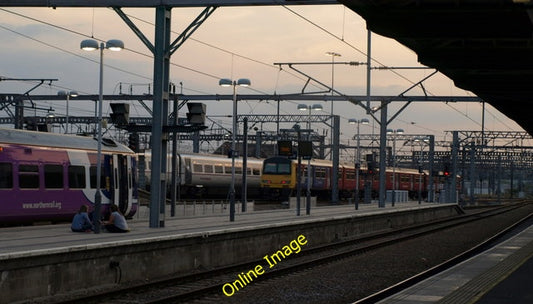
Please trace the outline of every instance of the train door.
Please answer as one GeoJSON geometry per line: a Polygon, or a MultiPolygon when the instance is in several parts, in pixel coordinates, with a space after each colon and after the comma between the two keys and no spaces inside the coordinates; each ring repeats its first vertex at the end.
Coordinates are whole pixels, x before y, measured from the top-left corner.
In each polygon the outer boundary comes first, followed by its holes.
{"type": "Polygon", "coordinates": [[[189,157],[183,158],[179,157],[182,161],[183,165],[182,170],[180,170],[180,172],[182,184],[189,185],[193,184],[192,183],[192,165],[191,160],[189,157]]]}
{"type": "Polygon", "coordinates": [[[126,162],[127,169],[126,167],[127,177],[127,201],[125,207],[122,214],[126,215],[130,214],[132,207],[132,206],[134,199],[134,190],[135,192],[134,186],[136,182],[135,179],[134,173],[135,163],[135,159],[131,156],[126,156],[127,164],[126,162]]]}
{"type": "Polygon", "coordinates": [[[330,167],[327,167],[323,170],[325,170],[324,179],[325,177],[324,189],[331,189],[331,185],[332,175],[333,172],[330,167]]]}
{"type": "Polygon", "coordinates": [[[177,154],[178,159],[177,162],[177,187],[176,192],[178,201],[179,200],[181,200],[181,187],[184,183],[185,179],[185,169],[184,160],[181,155],[182,154],[177,154]]]}
{"type": "MultiPolygon", "coordinates": [[[[114,190],[113,169],[113,159],[111,155],[106,154],[104,157],[101,170],[102,170],[101,183],[103,196],[107,198],[110,204],[114,199],[114,193],[113,188],[114,190]]],[[[96,173],[95,174],[96,177],[96,173]]]]}
{"type": "Polygon", "coordinates": [[[131,201],[131,187],[129,187],[128,178],[128,172],[132,171],[127,169],[131,167],[131,161],[128,161],[128,157],[123,155],[118,155],[114,154],[113,157],[113,202],[117,205],[119,209],[123,214],[127,214],[127,212],[131,207],[130,203],[131,201]]]}

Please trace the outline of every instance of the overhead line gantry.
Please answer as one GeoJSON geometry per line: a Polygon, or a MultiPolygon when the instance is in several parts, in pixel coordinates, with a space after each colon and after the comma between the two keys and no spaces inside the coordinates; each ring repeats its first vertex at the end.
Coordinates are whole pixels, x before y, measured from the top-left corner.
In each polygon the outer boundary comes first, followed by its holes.
{"type": "Polygon", "coordinates": [[[335,0],[93,0],[89,1],[71,0],[19,0],[15,1],[11,0],[0,0],[0,6],[11,7],[50,7],[54,8],[61,7],[118,7],[147,8],[160,6],[173,7],[193,7],[222,6],[258,6],[281,5],[310,5],[333,4],[341,4],[335,0]]]}
{"type": "Polygon", "coordinates": [[[0,0],[0,7],[111,7],[125,22],[153,54],[154,58],[153,97],[153,105],[152,142],[154,143],[152,151],[151,183],[150,217],[149,224],[150,228],[164,227],[164,223],[166,196],[165,188],[167,137],[163,133],[164,126],[168,125],[168,118],[165,113],[168,108],[169,92],[170,57],[176,50],[213,12],[217,7],[226,6],[308,5],[331,4],[340,4],[336,1],[330,0],[230,0],[157,0],[152,1],[144,0],[98,0],[86,1],[64,0],[0,0]],[[154,44],[149,40],[121,10],[123,8],[155,7],[155,25],[154,44]],[[171,10],[175,7],[201,7],[205,8],[191,24],[172,43],[171,38],[171,10]]]}

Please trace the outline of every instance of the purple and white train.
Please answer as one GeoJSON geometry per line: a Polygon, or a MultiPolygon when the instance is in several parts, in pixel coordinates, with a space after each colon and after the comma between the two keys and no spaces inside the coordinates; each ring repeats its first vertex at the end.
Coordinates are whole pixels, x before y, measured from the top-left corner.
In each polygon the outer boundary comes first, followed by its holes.
{"type": "MultiPolygon", "coordinates": [[[[91,137],[64,135],[42,132],[26,131],[0,128],[0,225],[7,225],[45,221],[59,221],[70,220],[82,204],[88,205],[93,211],[96,183],[97,141],[91,137]]],[[[106,139],[102,143],[102,162],[101,178],[102,200],[102,215],[106,217],[110,203],[115,203],[126,217],[130,217],[137,211],[138,203],[136,168],[136,155],[125,146],[106,139]]]]}

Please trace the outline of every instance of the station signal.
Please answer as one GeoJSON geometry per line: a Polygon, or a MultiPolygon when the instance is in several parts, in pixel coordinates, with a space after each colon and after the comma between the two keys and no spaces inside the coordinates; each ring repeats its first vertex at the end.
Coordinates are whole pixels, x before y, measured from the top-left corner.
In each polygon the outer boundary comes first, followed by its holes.
{"type": "Polygon", "coordinates": [[[188,110],[187,117],[189,123],[195,125],[205,125],[206,109],[206,105],[202,103],[189,103],[191,102],[187,103],[188,110]]]}
{"type": "Polygon", "coordinates": [[[449,177],[451,175],[449,167],[449,164],[446,163],[445,165],[444,163],[443,174],[445,177],[449,177]]]}
{"type": "Polygon", "coordinates": [[[133,151],[136,153],[140,152],[139,138],[139,134],[137,133],[130,133],[128,139],[128,147],[133,151]]]}
{"type": "Polygon", "coordinates": [[[128,125],[129,121],[129,107],[130,105],[126,103],[112,103],[110,104],[112,112],[110,115],[111,119],[111,120],[115,125],[119,126],[123,126],[128,125]]]}
{"type": "Polygon", "coordinates": [[[372,175],[375,174],[375,163],[372,159],[372,161],[368,161],[367,164],[367,171],[368,175],[372,175]]]}
{"type": "Polygon", "coordinates": [[[298,153],[304,160],[308,160],[312,158],[313,154],[312,142],[310,141],[299,141],[298,144],[298,153]]]}
{"type": "Polygon", "coordinates": [[[278,155],[283,156],[289,156],[289,157],[293,155],[292,145],[292,141],[280,140],[278,142],[278,155]]]}

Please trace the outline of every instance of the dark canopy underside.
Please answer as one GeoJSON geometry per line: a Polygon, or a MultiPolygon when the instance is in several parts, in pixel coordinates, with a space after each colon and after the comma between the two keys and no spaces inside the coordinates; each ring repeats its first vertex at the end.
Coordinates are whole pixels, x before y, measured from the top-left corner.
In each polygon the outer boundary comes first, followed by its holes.
{"type": "Polygon", "coordinates": [[[453,80],[456,86],[471,91],[522,126],[528,133],[533,134],[533,0],[362,0],[338,0],[342,3],[366,19],[368,28],[373,32],[396,40],[416,52],[420,63],[435,68],[453,80]]]}

